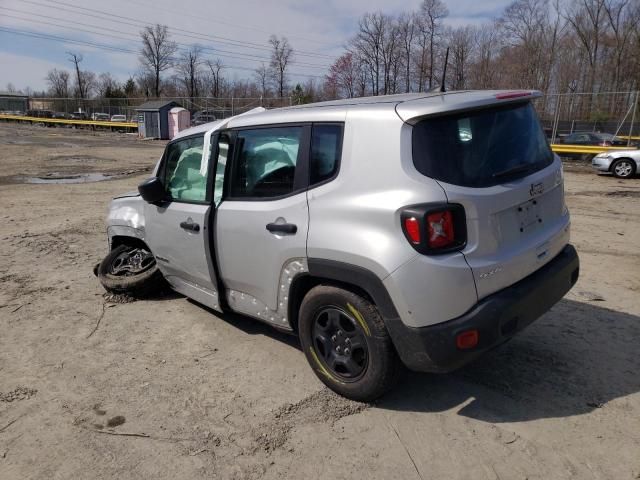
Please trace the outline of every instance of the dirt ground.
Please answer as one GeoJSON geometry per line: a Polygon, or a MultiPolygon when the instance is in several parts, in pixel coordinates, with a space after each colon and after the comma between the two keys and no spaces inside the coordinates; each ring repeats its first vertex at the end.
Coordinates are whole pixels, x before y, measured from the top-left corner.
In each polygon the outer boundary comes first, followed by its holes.
{"type": "Polygon", "coordinates": [[[247,478],[496,479],[640,479],[640,451],[640,178],[624,181],[594,174],[587,166],[569,165],[566,172],[567,199],[573,218],[573,239],[581,258],[581,278],[572,292],[547,314],[513,340],[460,371],[446,376],[406,373],[393,392],[374,405],[362,405],[339,398],[324,388],[308,367],[296,339],[240,316],[220,316],[174,293],[125,304],[121,298],[105,298],[91,268],[107,252],[104,218],[110,197],[135,188],[161,153],[163,145],[116,134],[92,134],[70,130],[0,125],[0,479],[243,479],[247,478]],[[75,184],[27,184],[25,177],[51,179],[93,173],[115,175],[114,180],[75,184]]]}

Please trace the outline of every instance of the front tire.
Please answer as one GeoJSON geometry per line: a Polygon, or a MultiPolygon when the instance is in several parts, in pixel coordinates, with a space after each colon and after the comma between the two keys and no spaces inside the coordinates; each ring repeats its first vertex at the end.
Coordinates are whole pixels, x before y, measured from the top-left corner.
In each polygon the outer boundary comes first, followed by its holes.
{"type": "Polygon", "coordinates": [[[614,162],[611,167],[611,171],[615,177],[624,179],[632,177],[635,173],[635,162],[629,159],[623,158],[624,159],[619,159],[614,162]]]}
{"type": "Polygon", "coordinates": [[[119,245],[110,251],[97,268],[97,276],[103,287],[110,293],[125,293],[135,295],[144,295],[162,286],[164,280],[153,255],[147,248],[139,246],[119,245]]]}
{"type": "Polygon", "coordinates": [[[299,314],[299,335],[301,344],[308,361],[319,379],[332,390],[345,397],[357,401],[370,402],[380,397],[392,387],[397,377],[399,361],[391,340],[376,306],[366,299],[354,293],[337,287],[320,285],[311,289],[303,299],[299,314]]]}

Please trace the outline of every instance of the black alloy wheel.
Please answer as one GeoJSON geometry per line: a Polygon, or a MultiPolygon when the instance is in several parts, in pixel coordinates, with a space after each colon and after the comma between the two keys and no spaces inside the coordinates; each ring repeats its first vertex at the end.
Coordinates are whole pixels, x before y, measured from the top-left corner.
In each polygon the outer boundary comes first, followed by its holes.
{"type": "Polygon", "coordinates": [[[363,328],[353,316],[341,308],[334,306],[329,306],[320,310],[316,315],[313,322],[313,338],[314,346],[325,368],[345,382],[353,382],[362,377],[366,370],[368,362],[368,353],[366,336],[363,328]]]}

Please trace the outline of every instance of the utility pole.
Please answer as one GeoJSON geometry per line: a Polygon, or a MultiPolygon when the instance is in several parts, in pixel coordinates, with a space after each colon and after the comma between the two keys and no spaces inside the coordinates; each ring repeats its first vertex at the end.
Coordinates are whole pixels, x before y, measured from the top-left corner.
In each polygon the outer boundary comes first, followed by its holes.
{"type": "Polygon", "coordinates": [[[630,146],[631,142],[631,138],[633,134],[633,128],[635,121],[636,113],[638,105],[638,103],[640,95],[640,91],[636,91],[635,99],[632,116],[629,132],[627,146],[630,146]]]}

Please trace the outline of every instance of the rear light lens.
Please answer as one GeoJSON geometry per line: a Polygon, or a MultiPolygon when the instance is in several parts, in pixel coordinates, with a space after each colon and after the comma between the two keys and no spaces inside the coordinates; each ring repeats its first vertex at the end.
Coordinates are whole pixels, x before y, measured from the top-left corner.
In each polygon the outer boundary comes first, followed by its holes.
{"type": "Polygon", "coordinates": [[[600,146],[605,146],[607,147],[612,145],[611,143],[607,141],[603,141],[601,144],[600,142],[600,146]]]}
{"type": "Polygon", "coordinates": [[[466,219],[463,205],[456,204],[438,203],[409,206],[401,212],[401,223],[403,232],[407,240],[415,250],[423,254],[431,255],[445,253],[462,249],[466,244],[466,219]]]}
{"type": "Polygon", "coordinates": [[[455,242],[453,220],[451,212],[452,211],[446,210],[444,211],[427,214],[428,238],[428,246],[431,248],[439,248],[447,246],[455,242]]]}
{"type": "Polygon", "coordinates": [[[410,242],[414,244],[420,244],[421,240],[420,227],[419,221],[414,217],[404,218],[404,228],[407,236],[410,242]]]}
{"type": "Polygon", "coordinates": [[[479,334],[477,330],[470,330],[459,333],[456,337],[456,345],[458,349],[463,350],[474,348],[478,345],[479,338],[479,334]]]}

